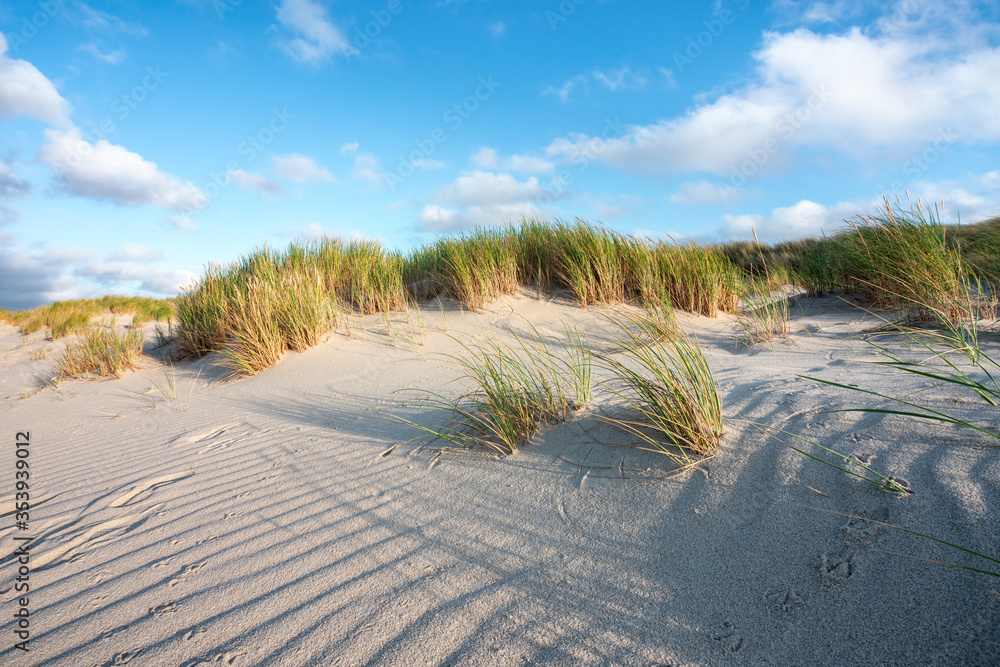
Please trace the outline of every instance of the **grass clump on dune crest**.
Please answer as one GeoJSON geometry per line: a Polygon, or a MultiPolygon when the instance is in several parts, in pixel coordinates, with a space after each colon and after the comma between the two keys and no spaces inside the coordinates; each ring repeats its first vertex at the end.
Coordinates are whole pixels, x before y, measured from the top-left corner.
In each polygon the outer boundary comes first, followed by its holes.
{"type": "Polygon", "coordinates": [[[964,284],[961,278],[963,265],[959,251],[949,244],[947,230],[936,213],[925,209],[920,199],[905,208],[898,199],[895,205],[886,197],[883,209],[871,215],[859,216],[851,222],[852,230],[841,235],[839,239],[844,251],[845,283],[867,293],[875,302],[907,310],[915,317],[944,316],[946,322],[957,316],[953,306],[962,300],[964,284]]]}
{"type": "Polygon", "coordinates": [[[181,355],[200,356],[212,351],[224,351],[227,364],[240,374],[252,374],[274,363],[286,349],[304,350],[318,341],[319,334],[335,325],[344,311],[368,314],[407,310],[411,299],[428,299],[443,291],[467,309],[481,310],[498,297],[525,287],[568,289],[580,304],[638,302],[644,306],[670,310],[675,307],[710,316],[735,310],[738,271],[718,251],[693,246],[657,244],[583,222],[546,224],[527,219],[519,225],[493,229],[479,229],[459,237],[443,239],[405,255],[386,251],[377,242],[327,239],[312,243],[293,243],[283,254],[264,247],[226,267],[210,265],[201,280],[177,298],[178,348],[181,355]]]}
{"type": "Polygon", "coordinates": [[[27,311],[7,312],[3,319],[19,327],[20,333],[27,335],[49,328],[47,336],[51,339],[58,339],[87,329],[94,318],[100,315],[133,315],[133,322],[136,327],[149,320],[168,321],[176,314],[173,300],[163,300],[144,297],[134,297],[110,295],[99,298],[55,302],[46,306],[41,306],[27,311]]]}
{"type": "Polygon", "coordinates": [[[101,326],[83,331],[77,339],[69,342],[55,365],[60,377],[65,378],[75,377],[79,378],[94,373],[102,377],[122,377],[127,370],[136,370],[138,360],[141,355],[143,340],[141,330],[131,329],[124,333],[118,333],[108,327],[101,326]]]}
{"type": "Polygon", "coordinates": [[[398,253],[389,253],[374,241],[344,242],[338,239],[325,239],[312,243],[293,243],[283,255],[265,247],[254,252],[228,267],[209,266],[203,278],[178,298],[177,309],[179,324],[177,335],[180,354],[187,356],[201,356],[212,351],[222,350],[228,366],[240,374],[253,374],[274,364],[285,350],[304,350],[318,343],[321,336],[337,324],[344,309],[350,309],[361,314],[381,313],[406,309],[409,296],[403,284],[403,257],[398,253]]]}

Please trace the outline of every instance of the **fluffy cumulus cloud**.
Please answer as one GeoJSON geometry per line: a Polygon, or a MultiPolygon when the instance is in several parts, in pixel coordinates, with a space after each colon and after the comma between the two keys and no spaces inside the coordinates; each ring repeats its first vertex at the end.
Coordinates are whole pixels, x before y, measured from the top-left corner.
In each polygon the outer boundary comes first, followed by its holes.
{"type": "Polygon", "coordinates": [[[45,131],[46,143],[39,148],[37,158],[55,170],[58,183],[69,194],[111,201],[120,205],[139,205],[148,204],[179,211],[202,207],[207,199],[198,187],[161,171],[155,163],[145,160],[139,155],[102,139],[95,144],[84,139],[76,127],[64,131],[50,130],[45,131]]]}
{"type": "Polygon", "coordinates": [[[75,276],[88,279],[96,284],[98,291],[135,289],[141,292],[159,295],[174,296],[183,288],[191,284],[197,277],[194,273],[185,269],[176,269],[162,266],[163,256],[160,251],[130,243],[118,248],[102,258],[83,261],[67,269],[75,276]]]}
{"type": "Polygon", "coordinates": [[[543,203],[551,201],[553,197],[539,182],[535,176],[521,182],[511,174],[476,170],[467,172],[434,194],[436,203],[425,205],[419,215],[420,228],[424,231],[441,232],[453,232],[481,225],[493,225],[538,216],[543,203]]]}
{"type": "MultiPolygon", "coordinates": [[[[861,216],[875,215],[884,210],[885,200],[874,192],[870,198],[825,205],[809,200],[802,200],[789,206],[775,208],[768,214],[751,213],[737,214],[725,214],[721,224],[715,231],[714,238],[735,238],[751,239],[755,230],[761,241],[770,242],[833,234],[849,226],[850,222],[861,216]]],[[[913,183],[909,191],[912,201],[903,200],[901,204],[905,208],[920,202],[928,211],[935,208],[943,221],[952,224],[957,222],[974,223],[1000,215],[1000,170],[981,174],[968,174],[962,179],[935,182],[926,180],[913,183]]],[[[892,199],[892,206],[901,205],[892,199]]]]}
{"type": "Polygon", "coordinates": [[[981,175],[969,174],[964,178],[937,182],[922,180],[912,185],[911,193],[916,193],[930,206],[939,206],[939,212],[946,222],[974,223],[1000,215],[1000,170],[995,170],[981,175]]]}
{"type": "Polygon", "coordinates": [[[173,296],[195,279],[196,275],[190,271],[166,266],[160,250],[129,243],[103,255],[91,250],[74,250],[62,247],[31,249],[0,242],[0,307],[20,310],[55,301],[99,296],[112,292],[135,292],[158,296],[173,296]]]}
{"type": "Polygon", "coordinates": [[[722,238],[736,238],[751,239],[755,231],[760,241],[769,242],[833,234],[847,225],[844,221],[870,209],[871,203],[844,202],[831,206],[827,206],[808,200],[802,200],[793,205],[773,209],[769,215],[757,214],[725,214],[723,227],[719,230],[722,238]]]}
{"type": "Polygon", "coordinates": [[[66,274],[61,266],[50,258],[47,253],[29,253],[19,248],[0,247],[0,308],[7,308],[13,310],[21,310],[62,299],[75,298],[79,295],[74,289],[77,281],[71,276],[66,274]]]}
{"type": "Polygon", "coordinates": [[[273,166],[272,173],[276,178],[291,180],[297,183],[306,183],[321,182],[334,183],[337,179],[327,169],[317,164],[313,158],[294,153],[286,155],[277,155],[272,157],[273,166]]]}
{"type": "Polygon", "coordinates": [[[23,116],[34,117],[55,126],[69,126],[70,105],[58,92],[52,82],[41,73],[36,67],[24,60],[10,58],[7,54],[8,43],[6,38],[0,33],[0,118],[23,116]]]}
{"type": "MultiPolygon", "coordinates": [[[[647,125],[629,126],[622,136],[606,138],[575,134],[554,140],[548,148],[550,156],[568,159],[600,150],[596,158],[613,167],[655,173],[707,172],[727,176],[749,159],[756,163],[755,171],[777,170],[790,164],[803,147],[834,151],[870,159],[877,151],[933,141],[943,130],[962,142],[995,141],[1000,139],[1000,116],[993,111],[1000,106],[1000,49],[980,40],[959,41],[935,39],[934,29],[914,20],[913,24],[885,26],[864,32],[854,27],[836,35],[804,29],[766,34],[762,48],[753,55],[757,65],[754,83],[696,106],[686,114],[647,125]]],[[[941,3],[927,3],[928,9],[941,3]]]]}
{"type": "Polygon", "coordinates": [[[292,35],[281,40],[278,44],[288,56],[297,61],[310,64],[319,64],[335,54],[352,52],[352,46],[341,30],[332,23],[319,3],[312,0],[282,0],[276,9],[278,22],[292,35]]]}

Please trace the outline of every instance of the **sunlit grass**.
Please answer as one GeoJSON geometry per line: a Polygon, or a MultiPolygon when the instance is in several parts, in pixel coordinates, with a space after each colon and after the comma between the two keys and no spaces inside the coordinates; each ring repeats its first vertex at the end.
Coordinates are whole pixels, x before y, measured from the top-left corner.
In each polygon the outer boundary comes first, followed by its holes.
{"type": "Polygon", "coordinates": [[[422,397],[417,406],[446,410],[450,416],[443,425],[420,424],[407,420],[398,420],[415,427],[430,437],[442,439],[460,448],[483,447],[502,455],[509,455],[528,444],[541,426],[564,421],[568,411],[581,408],[591,398],[591,353],[589,345],[576,330],[567,329],[567,353],[561,354],[533,328],[527,338],[511,333],[515,342],[509,343],[496,339],[473,345],[462,344],[465,354],[448,358],[463,372],[463,391],[457,396],[419,388],[422,397]]]}
{"type": "Polygon", "coordinates": [[[719,446],[724,430],[721,401],[714,376],[697,342],[678,327],[668,330],[659,322],[642,317],[624,315],[610,318],[620,332],[609,340],[611,352],[603,352],[596,355],[598,365],[612,373],[613,379],[603,384],[637,415],[637,419],[607,419],[612,423],[639,438],[652,450],[664,453],[680,466],[693,464],[692,456],[711,456],[719,446]]]}
{"type": "Polygon", "coordinates": [[[12,312],[8,310],[1,314],[3,320],[19,327],[19,332],[25,335],[48,329],[47,338],[58,339],[87,329],[96,317],[104,315],[132,315],[136,324],[147,321],[168,321],[174,316],[175,310],[173,300],[163,300],[144,297],[107,296],[99,298],[57,302],[25,311],[12,312]]]}
{"type": "Polygon", "coordinates": [[[138,361],[141,355],[143,340],[141,330],[131,329],[124,333],[117,333],[111,327],[99,326],[83,330],[78,338],[67,343],[64,352],[57,361],[56,368],[60,378],[81,378],[95,374],[100,377],[122,377],[126,371],[138,369],[138,361]]]}

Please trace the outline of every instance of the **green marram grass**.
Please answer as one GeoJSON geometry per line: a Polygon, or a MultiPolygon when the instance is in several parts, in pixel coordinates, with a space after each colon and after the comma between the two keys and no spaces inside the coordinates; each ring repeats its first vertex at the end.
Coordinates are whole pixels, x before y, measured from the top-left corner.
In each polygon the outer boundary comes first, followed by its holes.
{"type": "Polygon", "coordinates": [[[137,327],[148,321],[168,321],[174,317],[175,311],[174,299],[161,300],[144,297],[114,296],[111,295],[99,298],[57,302],[25,311],[0,311],[0,319],[18,327],[21,334],[27,335],[47,329],[47,337],[51,339],[59,339],[87,329],[97,317],[107,315],[133,315],[133,324],[137,327]]]}
{"type": "Polygon", "coordinates": [[[140,329],[130,329],[122,334],[104,325],[83,330],[76,339],[68,342],[64,351],[57,361],[56,366],[59,378],[79,378],[91,376],[120,378],[128,371],[137,369],[142,350],[143,339],[140,329]]]}
{"type": "Polygon", "coordinates": [[[541,426],[565,421],[568,411],[581,409],[591,398],[591,353],[589,345],[576,329],[567,328],[563,354],[532,327],[529,335],[523,338],[512,331],[513,343],[493,338],[476,345],[462,343],[464,354],[447,358],[462,371],[464,389],[456,396],[425,390],[417,390],[422,396],[416,406],[444,410],[450,415],[443,425],[421,424],[402,419],[397,420],[415,427],[429,437],[442,439],[460,448],[482,447],[504,456],[512,454],[529,443],[541,426]]]}
{"type": "Polygon", "coordinates": [[[719,446],[724,430],[721,400],[713,374],[697,342],[679,327],[665,328],[660,321],[640,316],[608,316],[619,332],[607,340],[609,351],[596,354],[597,364],[611,374],[612,379],[602,384],[637,415],[637,419],[621,419],[606,417],[606,420],[640,439],[648,449],[666,454],[680,467],[696,463],[695,457],[711,457],[719,446]]]}

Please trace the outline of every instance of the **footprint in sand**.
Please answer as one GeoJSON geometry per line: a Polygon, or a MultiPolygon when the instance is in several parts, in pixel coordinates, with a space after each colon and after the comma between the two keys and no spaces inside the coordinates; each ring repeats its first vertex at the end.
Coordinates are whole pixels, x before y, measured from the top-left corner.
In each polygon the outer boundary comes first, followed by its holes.
{"type": "Polygon", "coordinates": [[[116,508],[126,506],[138,497],[159,487],[185,479],[193,475],[195,473],[189,470],[165,476],[145,482],[135,487],[129,492],[110,503],[109,507],[116,508]]]}
{"type": "Polygon", "coordinates": [[[142,652],[142,649],[139,649],[131,651],[127,651],[116,654],[108,662],[104,663],[104,667],[110,667],[128,664],[142,652]]]}
{"type": "Polygon", "coordinates": [[[193,658],[181,663],[180,667],[197,667],[203,665],[233,665],[241,654],[226,652],[207,657],[199,657],[193,658]]]}
{"type": "Polygon", "coordinates": [[[832,586],[846,583],[854,577],[856,572],[854,551],[847,549],[841,549],[836,551],[828,551],[822,555],[819,567],[819,572],[823,585],[828,588],[832,586]]]}
{"type": "Polygon", "coordinates": [[[184,638],[185,641],[190,641],[199,636],[207,633],[207,630],[203,628],[194,628],[185,633],[184,638]]]}
{"type": "Polygon", "coordinates": [[[154,617],[158,617],[174,613],[178,610],[180,603],[176,601],[168,602],[149,609],[149,613],[154,617]]]}
{"type": "Polygon", "coordinates": [[[795,590],[780,590],[767,593],[764,598],[766,603],[773,608],[779,611],[786,613],[790,612],[799,607],[805,606],[805,600],[799,592],[795,590]]]}
{"type": "Polygon", "coordinates": [[[736,630],[733,624],[729,621],[725,621],[717,627],[710,635],[714,648],[723,652],[730,653],[738,652],[742,648],[744,640],[742,636],[736,630]]]}
{"type": "Polygon", "coordinates": [[[171,580],[168,584],[168,587],[173,587],[186,582],[189,577],[197,572],[205,566],[208,561],[204,561],[204,562],[188,565],[182,568],[175,579],[171,580]]]}

